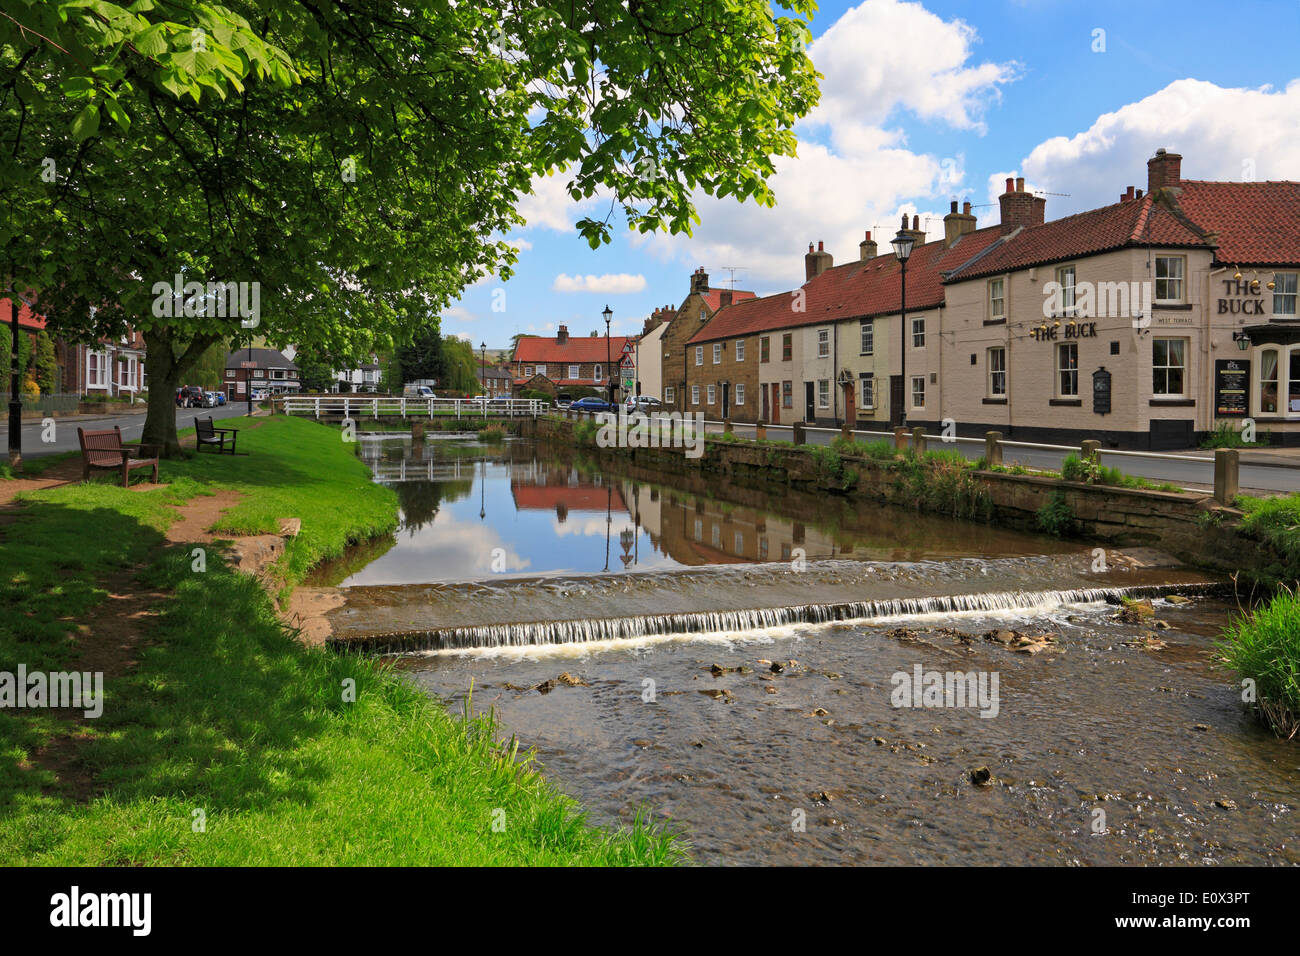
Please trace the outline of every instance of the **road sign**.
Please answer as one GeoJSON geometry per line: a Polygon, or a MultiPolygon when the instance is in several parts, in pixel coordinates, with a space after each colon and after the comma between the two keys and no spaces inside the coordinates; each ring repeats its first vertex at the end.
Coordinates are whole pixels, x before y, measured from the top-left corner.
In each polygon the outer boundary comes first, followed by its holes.
{"type": "Polygon", "coordinates": [[[622,352],[624,356],[631,354],[634,350],[634,343],[630,342],[625,342],[622,352]]]}

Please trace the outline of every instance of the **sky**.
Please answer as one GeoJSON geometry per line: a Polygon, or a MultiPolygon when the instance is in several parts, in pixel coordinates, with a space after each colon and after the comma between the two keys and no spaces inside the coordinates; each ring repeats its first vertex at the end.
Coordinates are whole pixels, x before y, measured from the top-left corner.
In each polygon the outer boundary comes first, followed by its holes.
{"type": "Polygon", "coordinates": [[[549,335],[562,323],[576,336],[604,330],[601,311],[610,306],[613,334],[636,334],[654,307],[679,304],[688,293],[690,272],[703,265],[712,285],[772,294],[801,284],[807,243],[822,241],[838,264],[855,258],[868,228],[884,253],[903,213],[919,215],[931,238],[941,238],[950,200],[970,201],[982,227],[998,222],[997,198],[1008,176],[1025,176],[1028,188],[1045,194],[1048,220],[1117,201],[1127,185],[1146,189],[1146,161],[1160,146],[1181,154],[1183,178],[1227,181],[1300,179],[1300,2],[1279,0],[1125,0],[980,0],[976,2],[873,0],[853,3],[827,1],[813,18],[809,54],[822,77],[820,105],[797,125],[798,156],[777,161],[775,208],[698,196],[699,223],[691,236],[641,235],[617,229],[612,243],[592,251],[573,224],[591,209],[569,201],[561,174],[538,180],[519,208],[529,224],[507,237],[522,250],[515,275],[505,283],[491,276],[470,287],[442,317],[443,333],[506,348],[515,332],[549,335]]]}

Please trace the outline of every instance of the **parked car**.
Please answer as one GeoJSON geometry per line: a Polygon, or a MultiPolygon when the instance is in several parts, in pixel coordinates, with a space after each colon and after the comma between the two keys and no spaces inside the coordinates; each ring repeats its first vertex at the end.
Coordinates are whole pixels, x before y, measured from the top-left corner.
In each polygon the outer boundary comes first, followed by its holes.
{"type": "Polygon", "coordinates": [[[205,393],[199,386],[184,386],[178,390],[176,398],[177,407],[204,407],[205,403],[205,393]]]}
{"type": "Polygon", "coordinates": [[[658,399],[651,396],[641,395],[639,396],[628,396],[626,403],[626,407],[629,413],[638,410],[648,414],[663,408],[663,403],[658,399]]]}
{"type": "Polygon", "coordinates": [[[227,404],[227,397],[226,393],[222,391],[215,392],[217,399],[217,406],[223,406],[227,404]]]}
{"type": "Polygon", "coordinates": [[[572,410],[590,412],[602,412],[600,411],[612,412],[617,411],[617,405],[602,398],[593,396],[589,396],[576,400],[569,406],[572,410]]]}
{"type": "Polygon", "coordinates": [[[427,385],[412,384],[408,384],[403,387],[403,397],[408,398],[425,398],[432,399],[437,397],[431,387],[427,385]]]}
{"type": "Polygon", "coordinates": [[[219,403],[216,392],[211,391],[204,391],[201,407],[208,408],[216,407],[219,403]]]}

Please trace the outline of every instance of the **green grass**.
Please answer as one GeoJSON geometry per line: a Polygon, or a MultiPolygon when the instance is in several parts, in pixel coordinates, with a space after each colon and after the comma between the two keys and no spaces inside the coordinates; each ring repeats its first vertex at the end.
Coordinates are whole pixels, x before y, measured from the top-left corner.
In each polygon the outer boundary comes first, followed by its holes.
{"type": "Polygon", "coordinates": [[[39,477],[53,466],[72,458],[81,456],[79,451],[72,451],[53,454],[36,458],[23,458],[21,473],[15,473],[7,461],[0,463],[0,480],[16,478],[32,478],[39,477]]]}
{"type": "Polygon", "coordinates": [[[207,455],[162,464],[168,488],[131,492],[102,481],[23,494],[21,517],[0,529],[0,670],[63,670],[77,661],[76,623],[122,610],[108,606],[104,578],[115,572],[135,575],[162,597],[133,671],[105,681],[106,706],[100,719],[71,726],[60,713],[30,709],[0,711],[0,865],[655,864],[678,861],[684,845],[642,821],[616,832],[590,826],[574,802],[552,789],[510,742],[500,743],[489,719],[455,717],[392,671],[365,659],[302,646],[277,618],[268,596],[254,580],[233,571],[209,548],[205,573],[193,572],[189,546],[167,546],[162,534],[175,515],[171,505],[223,487],[246,494],[221,524],[230,529],[267,530],[280,517],[300,516],[303,528],[285,564],[290,578],[326,556],[341,554],[349,541],[394,527],[395,496],[376,484],[335,428],[278,417],[241,431],[239,445],[250,457],[207,455]],[[54,775],[28,760],[42,744],[74,727],[88,738],[76,745],[78,758],[103,794],[79,804],[54,787],[54,775]],[[203,832],[195,832],[196,809],[207,819],[203,832]]]}
{"type": "Polygon", "coordinates": [[[1269,585],[1284,583],[1294,587],[1300,580],[1300,493],[1291,495],[1262,498],[1244,495],[1236,497],[1234,504],[1243,512],[1242,529],[1244,533],[1269,545],[1279,559],[1261,571],[1260,580],[1269,585]]]}
{"type": "Polygon", "coordinates": [[[1254,681],[1254,700],[1243,692],[1243,699],[1257,716],[1279,736],[1294,737],[1300,730],[1300,599],[1293,592],[1283,592],[1273,597],[1271,601],[1230,625],[1219,645],[1224,661],[1244,679],[1254,681]]]}

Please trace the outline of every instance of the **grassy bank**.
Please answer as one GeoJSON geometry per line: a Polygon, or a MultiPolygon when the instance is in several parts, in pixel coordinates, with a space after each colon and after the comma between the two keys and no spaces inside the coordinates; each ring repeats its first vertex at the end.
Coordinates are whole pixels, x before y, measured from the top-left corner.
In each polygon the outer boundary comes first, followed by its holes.
{"type": "Polygon", "coordinates": [[[1237,621],[1228,629],[1220,646],[1224,661],[1244,680],[1252,683],[1243,687],[1243,700],[1259,719],[1280,736],[1293,738],[1300,734],[1300,600],[1295,593],[1287,591],[1276,595],[1269,602],[1237,621]]]}
{"type": "Polygon", "coordinates": [[[148,641],[132,649],[133,666],[107,669],[103,717],[74,723],[66,711],[0,709],[0,864],[611,864],[672,862],[679,845],[643,826],[614,834],[589,826],[573,802],[556,792],[482,720],[459,720],[393,673],[364,660],[302,647],[279,621],[267,594],[251,579],[230,570],[210,547],[205,572],[194,571],[189,545],[168,545],[163,534],[176,515],[174,506],[224,487],[244,496],[219,523],[231,533],[273,531],[281,517],[300,517],[303,531],[289,546],[282,571],[293,582],[317,561],[342,554],[348,543],[394,528],[395,496],[374,483],[336,430],[297,419],[236,420],[245,457],[205,455],[162,466],[166,488],[131,492],[101,481],[21,495],[18,518],[0,527],[0,670],[61,670],[90,665],[77,631],[152,605],[157,615],[141,626],[148,641]]]}

